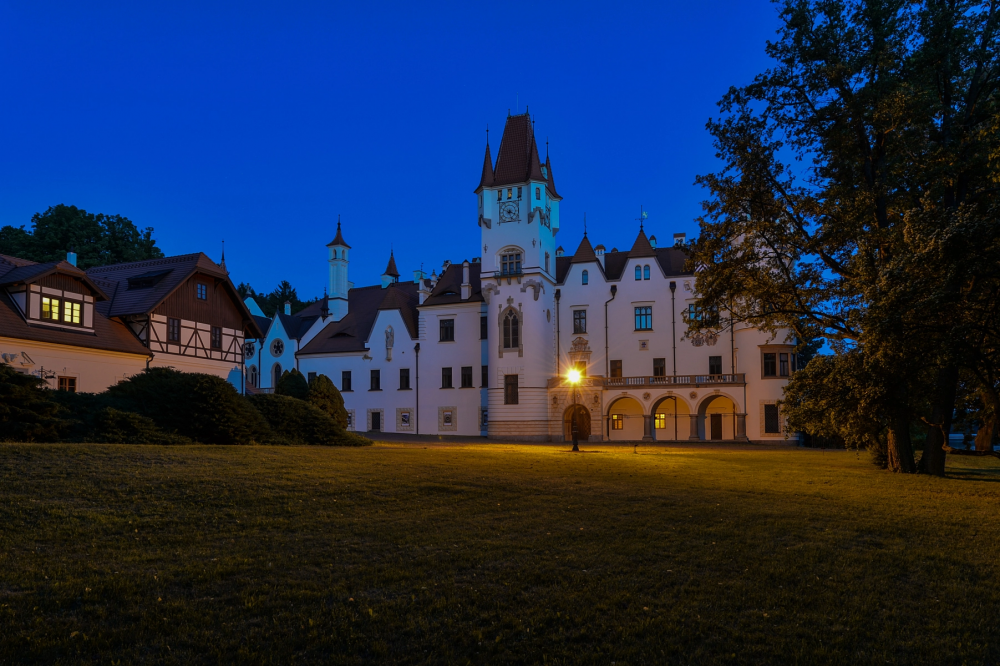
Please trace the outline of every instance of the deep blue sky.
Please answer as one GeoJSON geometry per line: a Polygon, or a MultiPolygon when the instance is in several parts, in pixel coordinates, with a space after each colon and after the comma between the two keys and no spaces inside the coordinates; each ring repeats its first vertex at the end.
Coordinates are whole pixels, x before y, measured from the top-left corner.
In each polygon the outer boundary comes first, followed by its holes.
{"type": "Polygon", "coordinates": [[[529,106],[540,138],[549,137],[554,175],[563,200],[559,241],[571,253],[580,241],[585,211],[592,241],[627,249],[635,238],[640,203],[650,212],[646,228],[665,242],[675,230],[694,234],[704,192],[692,181],[717,166],[705,123],[728,86],[743,84],[768,66],[762,48],[778,27],[775,9],[767,0],[630,3],[249,3],[38,2],[0,3],[0,225],[28,225],[32,214],[59,203],[130,217],[139,227],[153,226],[158,243],[168,255],[202,250],[217,260],[223,237],[232,278],[269,291],[281,279],[290,279],[303,297],[320,295],[327,281],[326,248],[341,213],[346,240],[354,247],[350,277],[358,285],[377,283],[392,245],[403,277],[423,263],[427,270],[480,254],[475,199],[488,123],[495,158],[505,116],[529,106]]]}

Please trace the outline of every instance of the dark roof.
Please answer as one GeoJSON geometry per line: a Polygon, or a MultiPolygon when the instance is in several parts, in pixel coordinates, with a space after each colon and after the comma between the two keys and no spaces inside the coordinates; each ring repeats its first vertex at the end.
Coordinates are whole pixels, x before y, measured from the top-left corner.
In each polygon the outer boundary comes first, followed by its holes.
{"type": "Polygon", "coordinates": [[[392,276],[398,278],[399,275],[394,258],[393,252],[391,251],[389,260],[386,269],[382,274],[392,276]]]}
{"type": "Polygon", "coordinates": [[[597,261],[597,257],[586,233],[572,258],[572,263],[580,263],[597,261]]]}
{"type": "Polygon", "coordinates": [[[461,296],[461,287],[463,275],[463,264],[451,264],[442,274],[430,295],[420,307],[467,302],[476,302],[483,301],[481,290],[481,264],[470,264],[470,297],[464,301],[461,296]]]}
{"type": "Polygon", "coordinates": [[[109,295],[109,300],[98,304],[101,313],[108,317],[149,314],[195,273],[207,274],[223,282],[229,292],[235,306],[240,310],[245,322],[252,329],[245,332],[247,337],[256,338],[261,334],[253,317],[232,283],[226,271],[203,253],[196,253],[92,268],[85,273],[109,295]],[[129,286],[129,280],[168,270],[153,286],[137,288],[129,286]]]}
{"type": "Polygon", "coordinates": [[[301,312],[294,315],[286,315],[280,312],[276,315],[280,320],[287,336],[289,339],[300,340],[311,327],[315,321],[319,318],[318,315],[308,316],[304,316],[301,312]]]}
{"type": "Polygon", "coordinates": [[[336,234],[334,238],[326,247],[337,246],[342,246],[350,249],[351,247],[344,241],[341,230],[341,224],[338,216],[337,230],[336,234]]]}
{"type": "Polygon", "coordinates": [[[392,283],[384,289],[379,285],[350,289],[348,293],[348,314],[338,321],[332,321],[298,352],[303,355],[314,354],[364,351],[373,326],[380,310],[393,309],[398,308],[411,338],[417,338],[417,314],[416,309],[418,301],[417,291],[418,285],[412,282],[392,283]]]}
{"type": "Polygon", "coordinates": [[[542,173],[530,115],[526,113],[520,115],[508,116],[498,152],[496,167],[494,171],[494,185],[502,185],[523,183],[529,180],[546,181],[542,173]]]}
{"type": "Polygon", "coordinates": [[[631,250],[628,253],[630,257],[650,257],[655,256],[655,251],[645,234],[643,229],[641,228],[631,250]]]}
{"type": "Polygon", "coordinates": [[[487,142],[481,179],[479,186],[473,191],[477,193],[485,187],[488,187],[493,185],[495,181],[491,154],[489,144],[487,142]]]}
{"type": "Polygon", "coordinates": [[[564,280],[572,262],[572,257],[563,255],[565,256],[556,256],[556,282],[561,284],[564,280]]]}
{"type": "Polygon", "coordinates": [[[546,166],[545,172],[547,176],[547,182],[549,191],[551,195],[557,198],[561,198],[558,194],[555,187],[551,164],[548,153],[546,157],[545,168],[546,166]]]}
{"type": "Polygon", "coordinates": [[[4,289],[0,289],[0,337],[27,340],[78,347],[134,354],[141,356],[150,356],[149,352],[127,327],[116,320],[110,320],[95,312],[93,322],[93,332],[81,330],[75,331],[31,324],[24,319],[16,305],[4,289]]]}
{"type": "Polygon", "coordinates": [[[272,320],[266,317],[255,315],[251,315],[256,323],[258,327],[263,334],[261,339],[266,338],[272,320]]]}
{"type": "MultiPolygon", "coordinates": [[[[687,255],[684,249],[675,247],[654,249],[654,255],[665,275],[671,276],[692,275],[689,271],[685,270],[687,255]]],[[[604,254],[603,271],[607,280],[614,281],[621,279],[631,253],[612,251],[604,254]]],[[[572,263],[577,263],[574,257],[563,256],[556,259],[556,283],[563,283],[572,263]]]]}
{"type": "Polygon", "coordinates": [[[82,281],[92,291],[92,295],[99,300],[106,300],[107,296],[101,288],[82,270],[63,260],[56,262],[38,263],[6,255],[0,255],[0,287],[20,283],[32,283],[52,274],[63,274],[82,281]]]}

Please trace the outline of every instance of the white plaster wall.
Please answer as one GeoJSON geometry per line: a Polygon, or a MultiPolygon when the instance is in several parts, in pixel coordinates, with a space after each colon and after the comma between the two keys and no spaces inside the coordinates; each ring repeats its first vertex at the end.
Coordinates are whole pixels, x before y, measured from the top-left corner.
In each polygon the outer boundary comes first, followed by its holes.
{"type": "Polygon", "coordinates": [[[480,408],[485,406],[482,384],[483,344],[480,335],[481,302],[471,302],[448,305],[420,307],[420,371],[421,379],[420,434],[480,436],[480,408]],[[457,411],[457,427],[452,430],[439,428],[439,412],[441,407],[455,407],[457,411]],[[443,319],[453,319],[455,323],[455,341],[441,342],[439,322],[443,319]],[[461,388],[461,369],[465,365],[473,368],[473,388],[461,388]],[[453,389],[441,388],[442,367],[452,367],[453,389]]]}
{"type": "MultiPolygon", "coordinates": [[[[140,356],[43,343],[11,338],[0,337],[0,353],[11,355],[16,354],[10,365],[16,369],[36,374],[41,370],[54,372],[58,376],[76,377],[77,381],[77,391],[94,393],[103,391],[125,378],[143,371],[146,366],[146,356],[140,356]],[[25,364],[24,352],[35,363],[25,364]]],[[[58,378],[47,380],[51,388],[58,388],[58,378]]]]}

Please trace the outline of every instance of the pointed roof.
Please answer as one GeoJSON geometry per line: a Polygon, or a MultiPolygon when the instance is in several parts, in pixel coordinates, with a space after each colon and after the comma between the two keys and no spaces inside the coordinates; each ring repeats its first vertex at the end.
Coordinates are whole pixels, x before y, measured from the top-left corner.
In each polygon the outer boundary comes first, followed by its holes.
{"type": "Polygon", "coordinates": [[[480,183],[474,192],[479,193],[484,187],[488,187],[493,185],[495,181],[494,171],[489,143],[487,141],[484,159],[483,169],[480,183]]]}
{"type": "Polygon", "coordinates": [[[548,154],[547,153],[545,165],[545,172],[547,176],[547,186],[552,197],[561,199],[561,196],[556,192],[551,164],[548,154]]]}
{"type": "Polygon", "coordinates": [[[572,258],[572,263],[580,263],[597,261],[597,257],[591,244],[585,233],[581,242],[572,258]]]}
{"type": "Polygon", "coordinates": [[[522,183],[531,180],[546,181],[542,173],[532,123],[528,112],[520,115],[508,116],[501,141],[494,173],[494,185],[504,185],[522,183]]]}
{"type": "Polygon", "coordinates": [[[651,257],[656,256],[656,252],[646,236],[644,230],[640,226],[640,231],[632,248],[627,255],[631,258],[636,257],[651,257]]]}
{"type": "Polygon", "coordinates": [[[338,215],[337,231],[335,237],[326,247],[341,246],[350,249],[351,247],[344,241],[341,230],[341,223],[338,215]]]}
{"type": "Polygon", "coordinates": [[[400,274],[398,272],[394,258],[393,252],[391,250],[389,262],[388,262],[386,270],[383,273],[383,275],[387,275],[398,278],[400,274]]]}

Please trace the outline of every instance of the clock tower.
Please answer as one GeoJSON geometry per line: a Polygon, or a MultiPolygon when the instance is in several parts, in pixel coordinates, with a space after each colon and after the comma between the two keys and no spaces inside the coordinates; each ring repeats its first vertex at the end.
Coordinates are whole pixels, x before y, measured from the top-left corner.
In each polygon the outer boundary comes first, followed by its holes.
{"type": "Polygon", "coordinates": [[[532,118],[526,113],[507,117],[495,165],[487,142],[480,184],[475,190],[478,200],[478,223],[481,229],[482,273],[482,291],[487,304],[489,381],[488,386],[489,436],[513,439],[547,441],[550,435],[547,409],[547,383],[556,372],[555,325],[556,235],[559,229],[559,204],[561,199],[556,190],[547,148],[545,163],[540,160],[532,118]]]}

